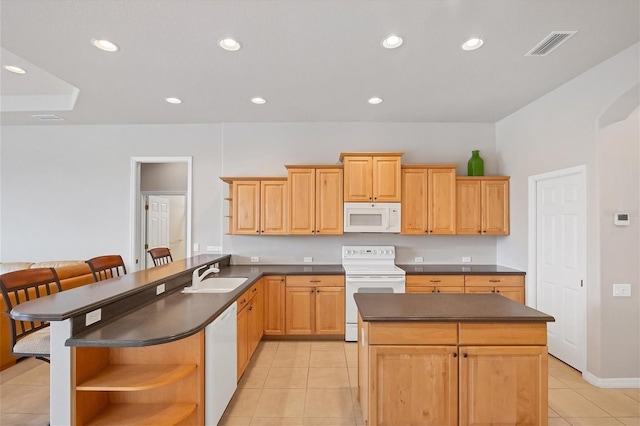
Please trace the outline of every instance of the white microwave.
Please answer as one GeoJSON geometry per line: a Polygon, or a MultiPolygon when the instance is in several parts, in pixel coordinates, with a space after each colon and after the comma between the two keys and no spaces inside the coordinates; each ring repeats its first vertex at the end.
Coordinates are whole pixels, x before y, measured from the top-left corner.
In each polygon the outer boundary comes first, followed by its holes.
{"type": "Polygon", "coordinates": [[[349,202],[344,204],[344,233],[352,232],[393,233],[399,233],[401,229],[401,203],[377,203],[349,202]]]}

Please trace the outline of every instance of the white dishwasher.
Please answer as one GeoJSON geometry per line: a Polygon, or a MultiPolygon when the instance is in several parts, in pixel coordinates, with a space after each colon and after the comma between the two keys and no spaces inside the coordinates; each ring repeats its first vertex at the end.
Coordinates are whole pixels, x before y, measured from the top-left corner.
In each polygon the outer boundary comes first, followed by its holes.
{"type": "Polygon", "coordinates": [[[237,303],[235,302],[217,318],[205,328],[205,424],[213,426],[217,425],[233,395],[237,387],[237,303]]]}

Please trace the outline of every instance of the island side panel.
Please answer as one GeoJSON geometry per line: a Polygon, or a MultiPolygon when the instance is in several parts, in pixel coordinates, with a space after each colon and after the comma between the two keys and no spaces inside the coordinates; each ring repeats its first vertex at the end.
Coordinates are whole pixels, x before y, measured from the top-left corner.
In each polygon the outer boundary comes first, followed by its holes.
{"type": "Polygon", "coordinates": [[[70,319],[62,321],[51,321],[50,327],[50,425],[72,425],[72,403],[71,399],[72,391],[72,361],[71,348],[64,345],[65,341],[71,337],[72,324],[70,319]]]}

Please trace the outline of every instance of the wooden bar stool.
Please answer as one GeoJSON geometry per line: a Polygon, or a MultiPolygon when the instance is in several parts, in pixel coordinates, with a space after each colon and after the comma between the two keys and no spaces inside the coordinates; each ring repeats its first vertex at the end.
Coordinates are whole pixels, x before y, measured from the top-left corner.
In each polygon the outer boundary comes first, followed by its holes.
{"type": "Polygon", "coordinates": [[[173,260],[169,248],[163,247],[157,247],[147,250],[152,259],[155,267],[156,266],[167,264],[173,262],[173,260]]]}
{"type": "Polygon", "coordinates": [[[101,281],[127,274],[125,265],[121,256],[119,255],[106,255],[95,257],[86,261],[92,272],[95,282],[101,281]]]}
{"type": "MultiPolygon", "coordinates": [[[[36,268],[15,271],[0,275],[0,288],[7,310],[7,314],[18,304],[62,291],[61,285],[56,272],[54,268],[36,268]]],[[[48,322],[30,321],[22,321],[10,318],[12,355],[23,357],[33,357],[49,363],[50,351],[50,331],[48,322]]]]}

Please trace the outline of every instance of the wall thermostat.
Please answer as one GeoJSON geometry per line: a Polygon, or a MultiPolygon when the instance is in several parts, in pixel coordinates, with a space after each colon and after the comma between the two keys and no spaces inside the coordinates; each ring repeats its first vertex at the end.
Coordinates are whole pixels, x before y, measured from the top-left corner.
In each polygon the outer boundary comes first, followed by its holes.
{"type": "Polygon", "coordinates": [[[629,213],[614,213],[614,225],[625,226],[630,224],[629,213]]]}

